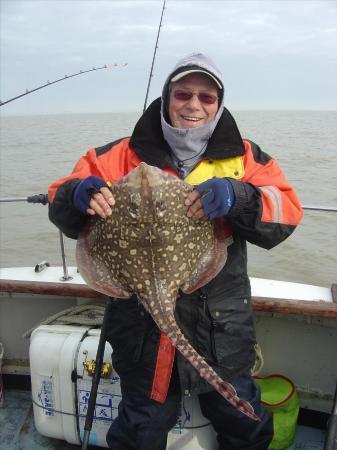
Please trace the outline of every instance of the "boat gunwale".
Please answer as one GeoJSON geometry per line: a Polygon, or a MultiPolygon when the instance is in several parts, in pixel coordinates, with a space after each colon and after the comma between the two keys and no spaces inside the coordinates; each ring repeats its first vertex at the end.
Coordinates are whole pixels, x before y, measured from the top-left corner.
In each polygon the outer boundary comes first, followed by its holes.
{"type": "MultiPolygon", "coordinates": [[[[333,284],[331,288],[333,302],[328,302],[318,298],[313,301],[284,298],[276,298],[257,296],[252,295],[252,306],[254,311],[263,312],[267,312],[296,315],[327,317],[337,318],[337,301],[336,297],[337,289],[337,284],[333,284]]],[[[0,292],[9,293],[48,295],[53,295],[65,297],[79,297],[88,298],[107,299],[107,296],[99,293],[93,290],[84,284],[70,283],[63,284],[58,282],[28,281],[4,279],[0,279],[0,292]]]]}

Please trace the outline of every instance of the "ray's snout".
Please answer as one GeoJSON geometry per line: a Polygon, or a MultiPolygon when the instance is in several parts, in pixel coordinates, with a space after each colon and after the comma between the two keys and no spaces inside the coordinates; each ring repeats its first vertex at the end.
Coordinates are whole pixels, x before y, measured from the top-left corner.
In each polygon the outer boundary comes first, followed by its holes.
{"type": "Polygon", "coordinates": [[[163,184],[163,172],[159,169],[153,166],[149,165],[142,161],[137,168],[132,172],[137,176],[139,180],[139,184],[143,186],[143,188],[149,189],[149,188],[153,189],[154,187],[158,187],[163,184]]]}

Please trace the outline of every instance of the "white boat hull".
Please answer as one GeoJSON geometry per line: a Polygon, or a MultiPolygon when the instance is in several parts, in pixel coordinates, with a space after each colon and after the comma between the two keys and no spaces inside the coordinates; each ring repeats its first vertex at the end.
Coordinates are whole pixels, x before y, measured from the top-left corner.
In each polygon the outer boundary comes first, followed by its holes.
{"type": "MultiPolygon", "coordinates": [[[[255,313],[257,337],[264,359],[264,366],[260,375],[266,375],[277,372],[285,375],[294,381],[299,389],[302,407],[327,412],[331,411],[332,402],[337,375],[337,304],[330,288],[265,279],[251,278],[253,305],[255,313]]],[[[1,340],[5,347],[4,373],[13,374],[29,374],[29,366],[28,357],[29,341],[22,338],[24,333],[48,317],[62,310],[81,304],[96,301],[98,295],[87,287],[75,267],[68,267],[69,281],[62,280],[63,272],[61,267],[47,267],[42,272],[36,273],[33,268],[5,268],[0,270],[1,295],[0,308],[0,318],[1,340]]]]}

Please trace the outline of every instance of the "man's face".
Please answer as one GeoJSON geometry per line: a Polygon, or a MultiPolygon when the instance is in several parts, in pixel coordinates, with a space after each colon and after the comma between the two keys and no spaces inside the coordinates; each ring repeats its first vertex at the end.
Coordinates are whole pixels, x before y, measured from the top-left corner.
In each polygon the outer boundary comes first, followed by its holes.
{"type": "Polygon", "coordinates": [[[215,84],[209,76],[198,73],[192,73],[173,83],[170,88],[168,112],[172,126],[178,128],[195,128],[200,127],[212,121],[218,110],[218,91],[215,84]]]}

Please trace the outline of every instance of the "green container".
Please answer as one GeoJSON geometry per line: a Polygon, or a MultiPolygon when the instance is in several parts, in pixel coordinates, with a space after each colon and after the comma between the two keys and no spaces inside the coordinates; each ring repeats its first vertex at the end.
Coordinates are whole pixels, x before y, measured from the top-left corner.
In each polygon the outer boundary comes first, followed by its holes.
{"type": "Polygon", "coordinates": [[[261,390],[261,397],[262,403],[273,415],[273,419],[274,433],[273,438],[267,450],[279,450],[286,449],[291,446],[294,440],[299,409],[299,401],[297,392],[294,383],[283,375],[273,374],[263,378],[254,377],[261,390]]]}

